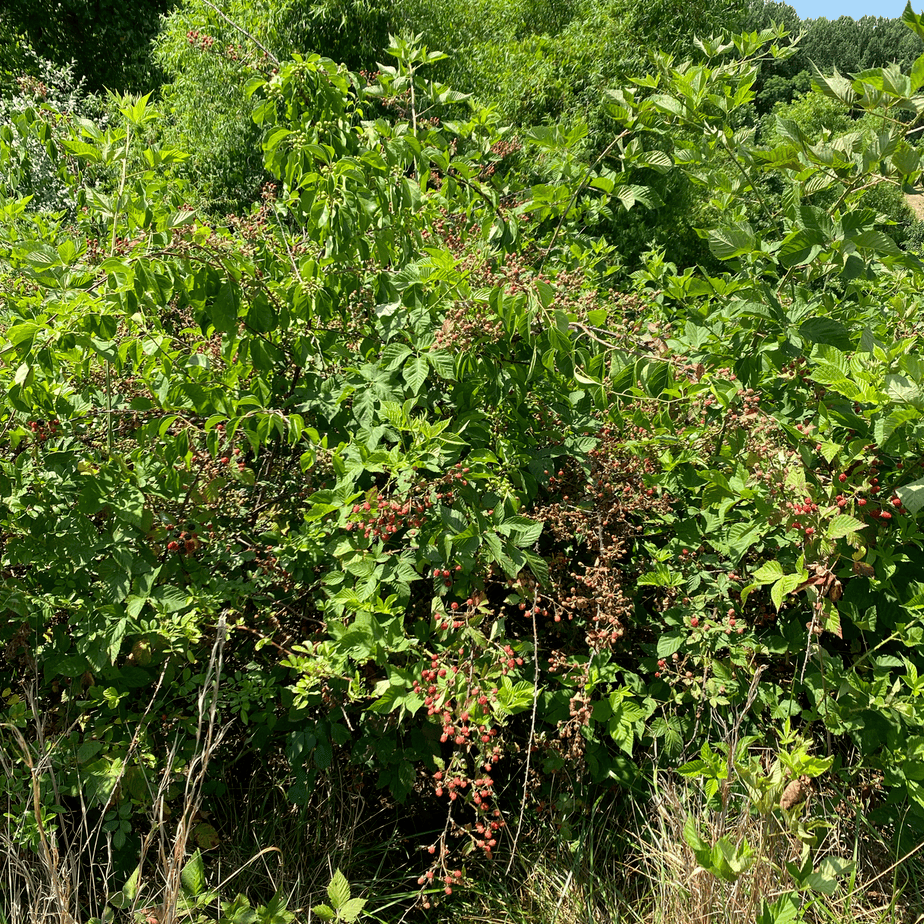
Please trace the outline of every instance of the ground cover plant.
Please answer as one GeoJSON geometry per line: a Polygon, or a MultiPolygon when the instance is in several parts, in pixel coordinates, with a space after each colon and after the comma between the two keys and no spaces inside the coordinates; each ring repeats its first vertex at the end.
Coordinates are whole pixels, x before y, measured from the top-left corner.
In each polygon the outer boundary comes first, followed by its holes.
{"type": "MultiPolygon", "coordinates": [[[[357,73],[320,55],[239,56],[268,179],[251,211],[223,217],[199,210],[189,156],[149,96],[113,96],[101,115],[24,85],[0,132],[0,569],[4,875],[0,911],[6,921],[178,921],[403,920],[497,915],[493,887],[518,882],[514,913],[527,920],[584,919],[816,921],[920,914],[915,862],[924,824],[922,553],[924,370],[920,354],[921,258],[898,245],[869,192],[916,183],[924,63],[815,77],[815,92],[870,115],[860,126],[813,136],[793,120],[778,119],[772,148],[757,137],[752,107],[762,66],[794,53],[782,28],[699,41],[690,59],[654,54],[649,72],[606,92],[607,143],[587,157],[586,128],[510,128],[477,100],[429,76],[444,56],[413,35],[393,37],[378,72],[357,73]],[[640,211],[656,212],[670,174],[698,192],[698,230],[712,262],[679,265],[662,234],[640,260],[604,232],[640,211]],[[588,817],[633,833],[603,844],[588,817]]],[[[924,37],[924,21],[908,7],[905,25],[924,37]]],[[[212,55],[208,33],[189,42],[212,55]]]]}

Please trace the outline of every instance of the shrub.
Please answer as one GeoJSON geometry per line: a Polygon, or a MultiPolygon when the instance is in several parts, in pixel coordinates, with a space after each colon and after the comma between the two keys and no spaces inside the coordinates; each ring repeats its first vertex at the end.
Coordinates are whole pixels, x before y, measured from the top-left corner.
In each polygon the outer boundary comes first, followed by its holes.
{"type": "MultiPolygon", "coordinates": [[[[44,137],[49,158],[72,158],[73,214],[31,213],[4,179],[0,496],[4,747],[23,756],[8,788],[8,836],[23,864],[36,857],[61,912],[81,919],[153,894],[196,913],[214,903],[204,859],[188,848],[207,811],[225,812],[229,838],[247,801],[230,769],[248,765],[298,810],[331,785],[405,807],[418,887],[400,900],[430,906],[456,892],[496,857],[515,854],[529,803],[554,804],[564,826],[590,810],[602,789],[644,793],[665,766],[702,781],[709,828],[684,825],[683,838],[698,866],[717,879],[743,878],[747,851],[723,827],[730,792],[745,793],[770,825],[784,824],[805,776],[846,794],[876,778],[886,795],[869,817],[917,833],[924,827],[920,639],[922,529],[920,260],[900,249],[863,197],[872,183],[915,181],[921,161],[898,117],[881,136],[799,137],[768,150],[736,127],[777,33],[703,41],[698,64],[659,55],[656,70],[607,95],[611,158],[585,163],[582,132],[505,130],[491,111],[427,74],[443,57],[415,39],[395,38],[377,75],[358,75],[319,55],[299,55],[273,73],[258,62],[248,88],[271,182],[249,214],[219,223],[190,208],[180,152],[151,143],[148,98],[119,98],[111,126],[73,120],[71,135],[44,137]],[[616,248],[587,232],[618,211],[658,206],[644,178],[677,172],[705,196],[713,223],[701,231],[718,269],[680,268],[656,248],[633,271],[631,292],[610,286],[616,248]],[[73,866],[94,889],[70,888],[54,844],[82,824],[113,849],[111,867],[91,870],[93,837],[73,866]],[[161,881],[134,873],[158,837],[161,881]],[[787,730],[767,762],[749,750],[787,730]]],[[[920,104],[913,79],[870,73],[849,83],[825,78],[825,93],[889,115],[920,104]]],[[[799,888],[816,872],[834,887],[845,868],[809,854],[789,876],[799,888]]],[[[220,847],[222,832],[201,828],[201,850],[220,847]]],[[[352,901],[339,876],[332,914],[352,901]]],[[[6,161],[19,143],[1,134],[6,161]]]]}
{"type": "Polygon", "coordinates": [[[11,28],[25,36],[39,55],[50,60],[58,67],[71,65],[76,76],[85,81],[90,92],[151,90],[160,78],[150,56],[150,43],[159,30],[161,16],[172,8],[175,0],[22,0],[7,0],[4,16],[11,28]]]}
{"type": "Polygon", "coordinates": [[[190,152],[188,167],[207,208],[223,212],[241,210],[257,199],[259,188],[270,177],[264,172],[259,145],[259,131],[252,119],[253,105],[245,90],[246,82],[255,74],[265,73],[294,53],[316,52],[350,62],[351,66],[373,68],[387,37],[387,6],[363,3],[313,3],[306,0],[263,0],[259,3],[239,2],[225,4],[222,16],[202,0],[184,0],[167,16],[155,46],[155,59],[168,78],[161,92],[170,118],[163,131],[166,143],[190,152]],[[209,119],[201,118],[204,111],[209,111],[209,119]]]}

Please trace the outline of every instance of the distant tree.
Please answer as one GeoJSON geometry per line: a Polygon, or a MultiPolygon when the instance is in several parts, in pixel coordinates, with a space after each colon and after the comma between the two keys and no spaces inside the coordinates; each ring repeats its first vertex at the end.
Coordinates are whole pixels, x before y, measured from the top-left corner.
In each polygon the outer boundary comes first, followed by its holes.
{"type": "Polygon", "coordinates": [[[9,28],[24,35],[38,54],[59,65],[73,62],[76,75],[85,79],[88,90],[150,90],[160,77],[151,57],[150,43],[159,30],[162,16],[175,5],[175,0],[4,0],[6,19],[9,28]]]}
{"type": "Polygon", "coordinates": [[[649,53],[656,48],[685,58],[693,51],[692,38],[735,29],[746,13],[744,0],[657,0],[644,4],[628,0],[446,0],[396,0],[396,19],[422,35],[429,46],[450,52],[452,58],[442,66],[441,77],[493,104],[505,118],[523,124],[584,118],[593,125],[599,110],[602,90],[632,73],[644,72],[649,66],[649,53]]]}
{"type": "Polygon", "coordinates": [[[0,11],[0,93],[6,95],[15,88],[17,79],[32,71],[27,39],[16,28],[7,11],[0,11]]]}
{"type": "Polygon", "coordinates": [[[209,207],[221,212],[236,211],[254,199],[266,177],[259,140],[261,130],[251,119],[254,104],[245,91],[245,84],[254,74],[254,67],[267,66],[266,53],[286,62],[294,54],[318,53],[354,69],[376,69],[376,61],[383,59],[390,31],[396,30],[390,1],[376,0],[224,0],[218,5],[224,16],[203,0],[181,0],[166,18],[155,44],[154,59],[167,78],[161,93],[171,118],[165,133],[168,142],[191,152],[188,166],[209,207]]]}
{"type": "Polygon", "coordinates": [[[801,35],[798,53],[789,59],[765,65],[757,86],[756,108],[761,115],[768,113],[779,103],[789,102],[809,88],[814,66],[826,74],[836,69],[844,74],[853,74],[865,69],[883,67],[895,63],[904,70],[909,70],[914,61],[924,52],[924,42],[898,18],[866,16],[858,20],[845,16],[832,20],[823,17],[802,21],[793,7],[776,0],[752,0],[747,9],[745,28],[757,31],[775,23],[782,23],[794,38],[801,35]]]}
{"type": "Polygon", "coordinates": [[[886,66],[895,63],[907,70],[924,50],[924,43],[898,19],[866,16],[858,20],[843,16],[833,21],[823,18],[806,21],[806,32],[802,47],[804,57],[827,73],[835,68],[843,73],[850,74],[869,68],[886,66]]]}

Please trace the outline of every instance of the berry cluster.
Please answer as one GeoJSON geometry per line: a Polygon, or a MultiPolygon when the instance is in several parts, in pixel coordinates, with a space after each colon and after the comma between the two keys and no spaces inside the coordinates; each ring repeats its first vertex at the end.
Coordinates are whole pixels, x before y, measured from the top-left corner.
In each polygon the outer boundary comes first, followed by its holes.
{"type": "Polygon", "coordinates": [[[166,548],[171,552],[177,552],[184,555],[192,555],[201,545],[200,537],[198,532],[191,530],[181,530],[177,533],[178,527],[171,523],[166,526],[167,536],[176,536],[168,540],[166,548]]]}
{"type": "Polygon", "coordinates": [[[58,419],[54,418],[46,421],[31,421],[28,425],[33,435],[33,438],[39,442],[43,442],[58,435],[60,423],[58,419]]]}
{"type": "Polygon", "coordinates": [[[197,30],[189,30],[187,33],[187,43],[202,50],[212,50],[216,43],[215,38],[207,34],[201,33],[197,30]]]}
{"type": "Polygon", "coordinates": [[[485,301],[465,300],[454,304],[446,313],[442,323],[435,335],[434,346],[439,349],[465,351],[471,348],[474,343],[491,343],[499,341],[503,334],[503,325],[485,301]]]}
{"type": "MultiPolygon", "coordinates": [[[[503,743],[498,729],[492,726],[492,717],[498,703],[498,689],[492,682],[512,665],[523,664],[509,644],[491,652],[480,648],[446,649],[430,655],[413,686],[414,691],[424,699],[428,717],[440,723],[440,741],[445,750],[430,778],[433,793],[437,799],[445,800],[448,820],[437,841],[421,848],[434,857],[434,864],[417,880],[420,887],[432,886],[443,880],[445,895],[451,895],[453,887],[464,885],[463,871],[447,868],[448,857],[454,850],[447,841],[450,836],[464,841],[462,853],[479,850],[487,859],[492,857],[505,822],[494,802],[496,795],[495,782],[491,775],[504,756],[503,743]],[[471,819],[463,823],[455,816],[460,810],[472,813],[471,819]]],[[[435,898],[425,897],[422,887],[421,896],[424,907],[430,907],[435,898]]]]}
{"type": "MultiPolygon", "coordinates": [[[[460,869],[454,869],[447,872],[442,878],[444,885],[443,891],[448,896],[453,894],[453,885],[464,885],[463,878],[463,871],[460,869]]],[[[436,870],[433,867],[417,879],[418,885],[424,886],[432,883],[435,877],[436,870]]],[[[429,901],[424,901],[422,906],[426,909],[432,908],[432,903],[429,901]]]]}
{"type": "Polygon", "coordinates": [[[509,141],[500,140],[493,143],[491,147],[491,153],[500,159],[502,159],[522,150],[522,145],[518,139],[514,138],[509,141]]]}
{"type": "Polygon", "coordinates": [[[575,464],[565,462],[549,478],[549,492],[561,491],[561,497],[534,510],[532,515],[545,522],[547,533],[562,547],[546,557],[549,562],[551,586],[544,592],[541,609],[581,620],[587,644],[596,649],[612,649],[624,635],[626,625],[633,611],[633,569],[631,552],[642,521],[669,511],[669,501],[654,488],[646,487],[645,481],[656,465],[652,460],[628,455],[622,447],[623,436],[609,427],[599,433],[598,447],[589,452],[590,467],[587,474],[575,464]]]}
{"type": "Polygon", "coordinates": [[[16,82],[20,90],[25,95],[37,99],[43,100],[47,98],[49,94],[49,88],[46,83],[36,78],[29,75],[23,75],[16,78],[16,82]]]}
{"type": "MultiPolygon", "coordinates": [[[[806,497],[800,502],[787,501],[786,506],[796,516],[811,516],[818,513],[819,507],[811,497],[806,497]]],[[[790,528],[799,531],[804,531],[805,536],[811,538],[817,530],[813,525],[805,526],[802,521],[794,519],[790,524],[790,528]]]]}
{"type": "MultiPolygon", "coordinates": [[[[463,603],[455,600],[448,604],[448,613],[438,612],[434,614],[436,630],[443,632],[461,629],[475,616],[483,599],[483,595],[477,591],[473,596],[469,596],[463,603]]],[[[447,590],[452,590],[454,579],[462,570],[462,566],[457,564],[452,569],[445,567],[433,568],[432,575],[447,590]]]]}
{"type": "Polygon", "coordinates": [[[367,539],[379,539],[387,541],[403,530],[410,528],[418,528],[423,524],[425,512],[434,505],[429,498],[398,500],[380,499],[374,492],[370,499],[352,506],[352,515],[359,518],[349,520],[344,528],[348,531],[357,531],[367,539]]]}

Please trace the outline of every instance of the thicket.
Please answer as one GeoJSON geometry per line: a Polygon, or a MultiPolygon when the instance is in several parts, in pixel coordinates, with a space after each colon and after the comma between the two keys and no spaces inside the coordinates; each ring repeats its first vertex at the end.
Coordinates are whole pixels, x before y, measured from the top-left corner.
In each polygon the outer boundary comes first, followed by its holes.
{"type": "MultiPolygon", "coordinates": [[[[112,96],[103,108],[61,86],[24,81],[6,101],[0,137],[0,699],[0,756],[5,776],[1,913],[5,920],[282,922],[307,918],[392,920],[488,914],[495,882],[507,882],[506,915],[541,920],[613,920],[629,912],[694,921],[851,919],[861,894],[886,881],[885,914],[920,914],[914,861],[924,827],[923,590],[924,424],[920,256],[900,246],[873,191],[906,189],[918,180],[924,62],[816,78],[814,93],[843,121],[815,129],[794,107],[761,132],[754,101],[767,67],[796,53],[782,29],[697,41],[686,56],[652,53],[649,69],[604,90],[597,136],[585,124],[510,125],[495,108],[433,76],[449,60],[416,37],[390,38],[381,68],[365,73],[283,44],[286,17],[259,19],[242,3],[236,24],[171,17],[158,54],[179,75],[236,73],[239,110],[212,94],[229,127],[250,113],[267,177],[249,210],[208,212],[218,180],[187,166],[202,157],[192,107],[199,89],[174,82],[160,112],[149,96],[112,96]],[[684,189],[708,263],[673,248],[664,191],[684,189]],[[544,897],[526,886],[551,867],[544,897]]],[[[371,39],[378,42],[377,8],[361,4],[371,39]]],[[[905,26],[924,38],[924,20],[907,8],[905,26]]]]}
{"type": "MultiPolygon", "coordinates": [[[[0,22],[5,22],[13,34],[23,36],[37,54],[59,67],[72,64],[77,75],[85,80],[89,89],[98,92],[105,90],[149,90],[160,77],[152,65],[149,44],[160,29],[160,18],[174,6],[175,0],[16,0],[6,0],[0,15],[0,22]]],[[[0,43],[4,39],[0,30],[0,43]]]]}

